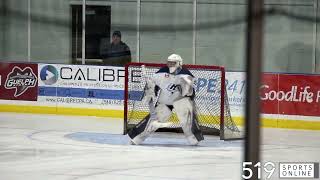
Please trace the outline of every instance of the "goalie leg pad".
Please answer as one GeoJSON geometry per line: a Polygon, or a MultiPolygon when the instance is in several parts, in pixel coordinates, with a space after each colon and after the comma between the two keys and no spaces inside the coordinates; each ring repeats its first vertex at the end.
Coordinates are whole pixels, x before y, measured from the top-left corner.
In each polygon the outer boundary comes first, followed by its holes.
{"type": "Polygon", "coordinates": [[[169,107],[167,105],[163,104],[159,104],[157,105],[155,110],[157,115],[157,119],[161,122],[167,122],[170,117],[172,113],[171,109],[169,109],[169,107]]]}
{"type": "Polygon", "coordinates": [[[190,144],[195,145],[200,141],[204,139],[203,135],[198,124],[198,121],[195,113],[195,109],[193,101],[188,97],[186,97],[174,102],[173,105],[177,114],[178,118],[179,119],[184,133],[186,137],[190,144]]]}
{"type": "Polygon", "coordinates": [[[132,141],[135,143],[133,144],[140,144],[137,142],[144,141],[141,138],[142,133],[143,133],[146,128],[148,123],[149,123],[150,119],[150,114],[149,114],[133,128],[128,132],[128,135],[131,140],[132,141]],[[140,134],[140,138],[137,138],[136,142],[134,141],[133,141],[137,136],[139,136],[140,134]],[[140,139],[139,141],[137,140],[140,139]]]}
{"type": "Polygon", "coordinates": [[[132,129],[128,132],[128,135],[133,143],[134,144],[140,144],[148,137],[159,128],[168,127],[172,125],[172,124],[166,122],[170,116],[172,112],[171,111],[166,105],[158,105],[155,109],[156,113],[152,113],[147,116],[139,123],[132,129]]]}

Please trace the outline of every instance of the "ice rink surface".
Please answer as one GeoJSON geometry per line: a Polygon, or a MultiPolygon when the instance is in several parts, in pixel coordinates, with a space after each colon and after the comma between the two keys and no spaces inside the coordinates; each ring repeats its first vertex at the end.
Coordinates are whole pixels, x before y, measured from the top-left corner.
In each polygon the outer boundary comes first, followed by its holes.
{"type": "MultiPolygon", "coordinates": [[[[129,145],[127,136],[122,135],[123,125],[122,121],[118,119],[112,119],[91,117],[62,116],[4,113],[0,113],[0,180],[123,180],[202,180],[227,180],[240,179],[242,171],[243,141],[221,141],[218,137],[208,136],[197,146],[189,146],[182,134],[168,133],[158,133],[151,137],[141,146],[129,145]]],[[[263,129],[262,134],[261,158],[263,163],[270,161],[276,164],[280,162],[320,162],[320,131],[312,131],[277,129],[263,129]]],[[[278,168],[271,179],[279,179],[278,168]]]]}

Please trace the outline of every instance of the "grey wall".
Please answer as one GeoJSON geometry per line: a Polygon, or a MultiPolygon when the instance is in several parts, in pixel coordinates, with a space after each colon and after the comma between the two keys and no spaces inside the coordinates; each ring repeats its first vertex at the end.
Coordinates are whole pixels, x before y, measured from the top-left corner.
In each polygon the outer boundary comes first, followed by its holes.
{"type": "Polygon", "coordinates": [[[2,0],[4,1],[0,1],[0,55],[1,59],[4,55],[3,52],[4,54],[4,19],[5,21],[4,16],[5,11],[4,6],[6,0],[2,0]]]}
{"type": "Polygon", "coordinates": [[[141,62],[164,62],[169,55],[173,53],[177,53],[181,55],[185,63],[192,64],[192,42],[193,34],[192,29],[193,11],[193,7],[192,0],[188,0],[183,3],[174,2],[162,2],[142,1],[141,6],[141,42],[140,46],[141,50],[141,62]]]}
{"type": "Polygon", "coordinates": [[[27,39],[28,25],[27,16],[26,16],[28,9],[27,1],[15,0],[6,0],[1,2],[5,5],[4,8],[4,16],[1,17],[3,26],[1,31],[2,41],[2,51],[3,49],[1,60],[12,61],[26,61],[28,52],[27,39]]]}
{"type": "MultiPolygon", "coordinates": [[[[287,72],[310,73],[314,72],[315,68],[314,64],[315,62],[315,44],[316,36],[315,23],[297,21],[296,19],[284,16],[267,16],[266,20],[265,31],[264,56],[264,71],[281,72],[287,72]]],[[[313,17],[316,9],[313,1],[300,1],[304,4],[287,4],[285,3],[266,6],[268,8],[273,7],[285,10],[290,13],[313,17]]]]}
{"type": "Polygon", "coordinates": [[[69,0],[31,0],[31,58],[32,62],[40,62],[63,63],[71,63],[71,12],[69,0]]]}
{"type": "Polygon", "coordinates": [[[198,4],[197,21],[199,27],[197,34],[197,46],[196,51],[197,63],[202,64],[211,64],[224,66],[233,70],[243,70],[245,66],[244,62],[245,54],[245,29],[246,25],[244,22],[246,11],[246,4],[241,1],[230,1],[220,2],[216,1],[200,0],[198,4]],[[233,22],[231,23],[220,23],[222,22],[233,22]]]}

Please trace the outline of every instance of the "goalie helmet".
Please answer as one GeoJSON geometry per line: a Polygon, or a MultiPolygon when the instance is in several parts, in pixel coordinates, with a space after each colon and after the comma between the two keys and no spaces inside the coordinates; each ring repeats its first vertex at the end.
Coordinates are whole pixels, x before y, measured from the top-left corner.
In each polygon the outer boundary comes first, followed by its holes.
{"type": "Polygon", "coordinates": [[[174,73],[178,70],[176,69],[180,69],[183,63],[183,60],[180,55],[176,54],[172,54],[168,57],[167,62],[167,64],[169,68],[169,72],[172,73],[174,73]]]}

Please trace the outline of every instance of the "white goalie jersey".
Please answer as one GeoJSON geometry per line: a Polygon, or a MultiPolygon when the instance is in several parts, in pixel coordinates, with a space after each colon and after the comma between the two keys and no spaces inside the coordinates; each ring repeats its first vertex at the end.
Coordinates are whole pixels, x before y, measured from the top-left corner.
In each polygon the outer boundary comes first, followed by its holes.
{"type": "Polygon", "coordinates": [[[174,75],[169,73],[169,68],[167,67],[163,67],[151,77],[148,84],[152,83],[150,84],[152,85],[148,87],[153,90],[153,94],[154,96],[158,96],[158,103],[169,105],[171,105],[176,101],[182,98],[187,96],[191,97],[194,96],[194,88],[193,90],[194,77],[188,69],[182,68],[178,73],[174,75]]]}

